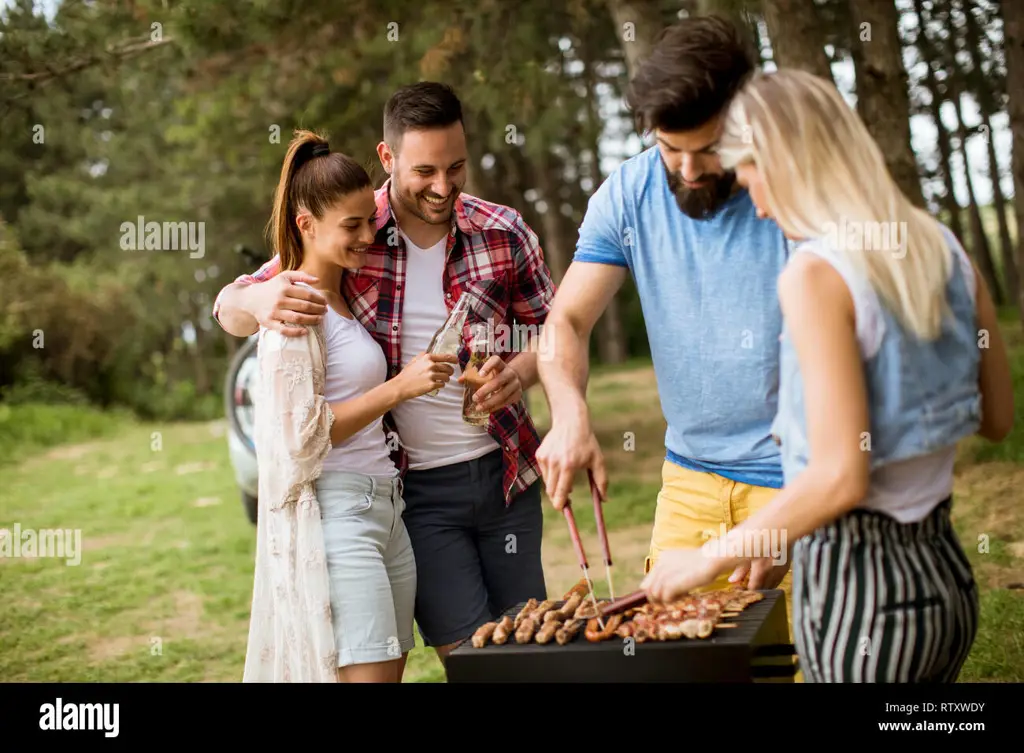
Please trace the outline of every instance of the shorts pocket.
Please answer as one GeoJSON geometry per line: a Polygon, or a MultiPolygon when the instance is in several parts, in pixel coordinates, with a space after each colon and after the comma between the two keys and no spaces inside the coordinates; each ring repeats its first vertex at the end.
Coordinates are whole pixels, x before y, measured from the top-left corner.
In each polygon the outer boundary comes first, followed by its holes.
{"type": "Polygon", "coordinates": [[[354,516],[365,513],[371,509],[373,502],[372,494],[366,493],[348,493],[329,491],[320,492],[320,506],[321,518],[325,520],[354,516]]]}

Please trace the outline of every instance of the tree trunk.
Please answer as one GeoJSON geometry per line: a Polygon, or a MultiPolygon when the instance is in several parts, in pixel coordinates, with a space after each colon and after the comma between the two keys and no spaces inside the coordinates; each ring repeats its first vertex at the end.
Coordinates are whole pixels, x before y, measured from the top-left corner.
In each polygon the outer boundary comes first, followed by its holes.
{"type": "Polygon", "coordinates": [[[927,34],[923,4],[923,0],[915,0],[915,9],[918,25],[917,45],[921,56],[926,65],[924,84],[930,96],[929,109],[937,130],[937,138],[940,156],[939,166],[945,190],[941,202],[948,215],[949,227],[959,240],[965,241],[961,215],[962,208],[957,201],[952,173],[952,149],[949,134],[942,122],[941,109],[943,98],[931,64],[941,58],[936,52],[934,44],[927,34]]]}
{"type": "MultiPolygon", "coordinates": [[[[1004,26],[1005,54],[1007,77],[1006,85],[1008,96],[1007,108],[1012,136],[1012,171],[1014,182],[1014,201],[1016,225],[1017,269],[1024,273],[1024,4],[1017,0],[1002,0],[1000,5],[1004,26]]],[[[1019,292],[1018,306],[1019,316],[1024,324],[1024,286],[1019,292]]]]}
{"type": "MultiPolygon", "coordinates": [[[[596,89],[596,68],[592,45],[584,44],[583,55],[583,72],[586,88],[586,146],[593,156],[590,162],[591,194],[598,189],[604,179],[600,166],[599,140],[602,129],[598,108],[596,89]]],[[[621,294],[616,294],[610,300],[596,326],[598,334],[598,355],[602,363],[622,363],[628,356],[628,348],[626,334],[622,324],[621,294]]]]}
{"type": "Polygon", "coordinates": [[[962,110],[962,97],[964,86],[964,72],[956,57],[955,29],[952,20],[951,13],[946,13],[948,35],[942,50],[944,61],[948,70],[947,89],[948,100],[953,104],[955,116],[955,129],[959,143],[959,150],[963,163],[965,182],[968,195],[968,213],[972,236],[971,252],[978,264],[979,268],[991,291],[994,303],[1000,306],[1003,302],[1002,292],[996,273],[975,193],[967,149],[968,134],[964,122],[962,110]]]}
{"type": "Polygon", "coordinates": [[[821,22],[814,3],[807,0],[763,0],[763,10],[776,67],[802,69],[834,83],[830,63],[822,42],[821,22]]]}
{"type": "Polygon", "coordinates": [[[982,62],[986,54],[981,43],[983,32],[973,11],[975,0],[965,0],[962,10],[965,16],[966,50],[970,57],[974,80],[980,83],[980,90],[976,96],[982,121],[980,129],[986,144],[989,173],[992,186],[993,205],[998,225],[1004,282],[1009,301],[1016,305],[1020,294],[1018,271],[1014,257],[1014,250],[1009,231],[1006,202],[1001,185],[1001,170],[995,148],[991,120],[991,115],[1001,109],[995,100],[992,89],[985,87],[982,62]]]}
{"type": "Polygon", "coordinates": [[[640,62],[650,54],[654,46],[654,41],[660,33],[664,25],[662,21],[658,0],[607,0],[607,5],[616,27],[616,33],[624,53],[630,79],[636,74],[640,62]]]}
{"type": "Polygon", "coordinates": [[[917,164],[910,140],[908,78],[902,59],[902,48],[898,28],[898,12],[892,0],[849,0],[852,25],[851,32],[857,96],[857,111],[881,149],[893,178],[912,203],[924,209],[925,205],[917,164]]]}

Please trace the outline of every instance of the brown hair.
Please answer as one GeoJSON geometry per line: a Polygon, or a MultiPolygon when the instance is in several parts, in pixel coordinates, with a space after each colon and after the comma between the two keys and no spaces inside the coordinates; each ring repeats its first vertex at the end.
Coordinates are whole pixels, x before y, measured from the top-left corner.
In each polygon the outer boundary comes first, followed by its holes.
{"type": "Polygon", "coordinates": [[[385,141],[393,151],[398,151],[401,138],[407,130],[444,128],[459,122],[465,127],[461,102],[450,85],[438,82],[424,81],[402,87],[389,97],[384,109],[383,135],[385,141]]]}
{"type": "Polygon", "coordinates": [[[710,15],[685,19],[661,31],[651,55],[643,61],[628,88],[626,101],[634,115],[636,126],[642,133],[657,129],[672,132],[693,130],[702,126],[724,110],[734,95],[755,70],[754,59],[748,41],[731,22],[721,17],[710,15]]]}
{"type": "Polygon", "coordinates": [[[372,182],[366,170],[348,155],[330,151],[328,142],[323,135],[306,130],[296,130],[285,156],[275,196],[272,215],[267,227],[268,239],[273,250],[279,256],[282,271],[297,269],[302,264],[302,241],[295,221],[299,211],[309,211],[316,219],[322,219],[325,212],[346,195],[363,188],[372,187],[372,182]]]}

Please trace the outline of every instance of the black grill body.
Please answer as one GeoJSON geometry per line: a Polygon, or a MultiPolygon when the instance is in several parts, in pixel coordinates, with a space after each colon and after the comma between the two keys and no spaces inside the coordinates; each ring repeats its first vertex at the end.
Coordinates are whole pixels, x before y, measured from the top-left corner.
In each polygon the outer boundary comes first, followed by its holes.
{"type": "MultiPolygon", "coordinates": [[[[789,641],[785,599],[782,590],[762,591],[765,598],[725,621],[738,626],[718,629],[710,638],[642,642],[616,637],[597,643],[586,641],[582,628],[572,641],[563,646],[553,640],[546,644],[516,644],[512,635],[506,644],[474,648],[469,638],[451,652],[447,661],[447,679],[449,683],[564,683],[568,682],[615,683],[687,682],[702,683],[792,682],[797,669],[793,646],[789,641]]],[[[501,614],[515,617],[525,604],[519,603],[501,614]]]]}

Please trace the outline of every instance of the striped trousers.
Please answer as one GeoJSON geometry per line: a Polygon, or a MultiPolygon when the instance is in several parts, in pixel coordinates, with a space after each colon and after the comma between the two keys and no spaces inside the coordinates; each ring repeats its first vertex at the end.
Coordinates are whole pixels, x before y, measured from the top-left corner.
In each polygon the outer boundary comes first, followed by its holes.
{"type": "Polygon", "coordinates": [[[947,498],[923,521],[906,525],[876,511],[856,510],[804,537],[793,546],[793,626],[795,646],[806,682],[950,683],[956,680],[976,637],[979,608],[978,593],[972,570],[950,522],[951,499],[947,498]]]}

